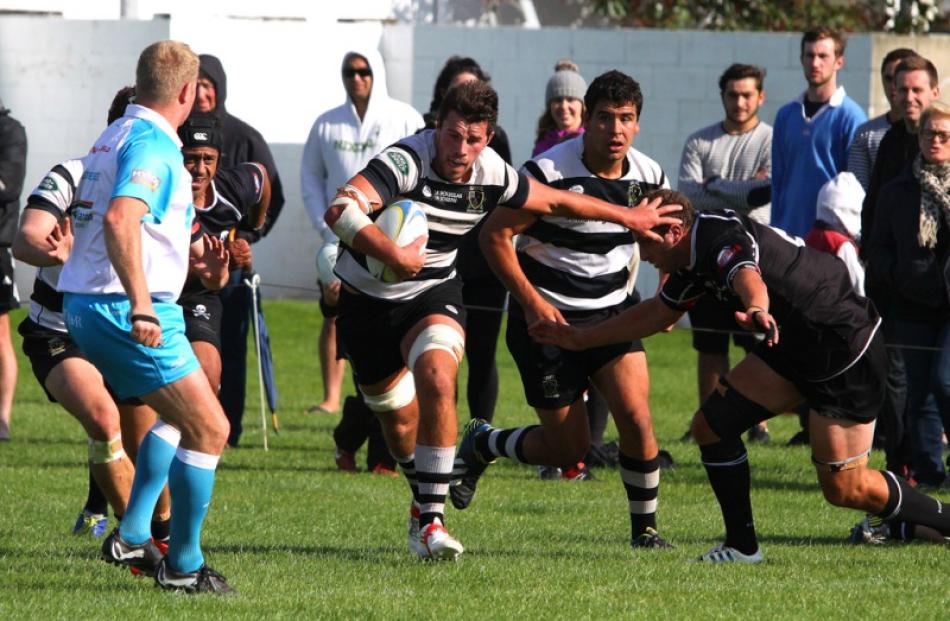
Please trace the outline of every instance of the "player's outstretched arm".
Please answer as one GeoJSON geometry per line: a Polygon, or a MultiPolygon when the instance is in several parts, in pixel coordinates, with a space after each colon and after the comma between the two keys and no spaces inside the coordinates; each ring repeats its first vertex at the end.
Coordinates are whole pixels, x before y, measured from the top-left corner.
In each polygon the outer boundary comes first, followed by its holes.
{"type": "Polygon", "coordinates": [[[529,334],[537,341],[572,350],[581,350],[610,344],[630,341],[654,334],[673,324],[682,316],[682,312],[672,309],[655,297],[636,305],[606,321],[584,328],[577,328],[548,321],[541,321],[529,326],[529,334]]]}
{"type": "Polygon", "coordinates": [[[629,229],[637,236],[659,241],[663,239],[651,230],[660,225],[678,223],[678,219],[666,215],[683,210],[681,205],[669,205],[659,206],[663,199],[657,198],[651,201],[644,199],[636,207],[632,208],[618,206],[587,195],[555,189],[529,178],[530,186],[528,197],[523,208],[539,216],[548,215],[571,217],[592,220],[600,220],[619,224],[629,229]]]}
{"type": "Polygon", "coordinates": [[[18,231],[11,248],[13,256],[18,260],[36,267],[47,267],[64,264],[71,250],[73,238],[70,218],[65,218],[60,226],[56,216],[51,212],[39,209],[28,208],[23,213],[18,231]]]}
{"type": "Polygon", "coordinates": [[[142,263],[141,220],[149,209],[146,203],[136,198],[120,196],[112,200],[103,220],[103,232],[109,259],[121,282],[131,305],[131,311],[132,325],[131,336],[138,342],[148,347],[157,347],[161,342],[161,327],[152,303],[142,263]]]}
{"type": "Polygon", "coordinates": [[[771,346],[777,345],[779,341],[779,333],[777,323],[769,312],[769,300],[767,288],[758,270],[750,267],[740,269],[733,279],[732,287],[743,302],[744,311],[736,311],[735,316],[737,322],[744,330],[763,333],[766,337],[766,345],[771,346]]]}
{"type": "Polygon", "coordinates": [[[407,246],[399,247],[382,232],[369,218],[369,214],[381,207],[382,201],[374,187],[362,175],[358,175],[339,191],[327,210],[325,217],[326,222],[344,243],[360,253],[374,257],[389,266],[401,280],[412,277],[422,269],[425,259],[424,247],[427,237],[420,237],[407,246]]]}
{"type": "Polygon", "coordinates": [[[526,320],[529,325],[542,320],[549,320],[558,323],[566,323],[558,309],[543,299],[521,269],[513,244],[514,237],[524,231],[538,219],[535,215],[522,209],[515,209],[499,206],[488,217],[479,236],[479,242],[486,260],[492,269],[511,294],[525,310],[526,320]]]}

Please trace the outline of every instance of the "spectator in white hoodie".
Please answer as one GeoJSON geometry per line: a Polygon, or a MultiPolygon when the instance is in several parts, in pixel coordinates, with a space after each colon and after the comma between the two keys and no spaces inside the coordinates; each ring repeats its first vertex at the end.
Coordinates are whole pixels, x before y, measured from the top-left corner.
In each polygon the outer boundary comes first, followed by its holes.
{"type": "Polygon", "coordinates": [[[817,196],[817,221],[805,239],[806,245],[835,255],[845,263],[855,290],[860,295],[864,296],[864,268],[858,257],[858,244],[861,237],[861,211],[865,192],[858,178],[850,172],[842,172],[822,186],[817,196]]]}
{"type": "MultiPolygon", "coordinates": [[[[339,239],[324,223],[324,214],[337,189],[366,166],[370,159],[391,144],[416,132],[424,126],[423,118],[413,107],[389,96],[387,91],[385,67],[380,54],[375,48],[353,50],[344,55],[342,65],[342,79],[347,98],[344,103],[321,114],[314,122],[304,148],[301,165],[301,186],[304,205],[323,243],[317,257],[318,279],[322,292],[321,309],[325,318],[319,339],[320,361],[325,393],[323,401],[311,410],[326,413],[335,412],[340,408],[342,379],[345,371],[344,360],[337,360],[335,318],[340,282],[332,273],[339,239]]],[[[353,469],[351,450],[363,443],[343,440],[338,437],[337,465],[346,470],[353,469]]],[[[371,457],[367,462],[371,469],[375,465],[371,457]]],[[[383,453],[388,459],[388,453],[382,444],[383,453]]],[[[368,421],[375,421],[369,412],[368,421]]]]}

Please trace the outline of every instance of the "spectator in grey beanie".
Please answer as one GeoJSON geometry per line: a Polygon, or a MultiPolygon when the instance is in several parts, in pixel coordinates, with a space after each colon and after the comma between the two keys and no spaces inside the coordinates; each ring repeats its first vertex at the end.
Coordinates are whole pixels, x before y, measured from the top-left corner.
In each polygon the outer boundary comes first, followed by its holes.
{"type": "Polygon", "coordinates": [[[587,84],[572,61],[564,59],[558,62],[555,67],[555,73],[548,81],[545,91],[545,110],[539,119],[536,140],[532,157],[571,137],[583,132],[584,105],[583,101],[587,88],[587,84]]]}

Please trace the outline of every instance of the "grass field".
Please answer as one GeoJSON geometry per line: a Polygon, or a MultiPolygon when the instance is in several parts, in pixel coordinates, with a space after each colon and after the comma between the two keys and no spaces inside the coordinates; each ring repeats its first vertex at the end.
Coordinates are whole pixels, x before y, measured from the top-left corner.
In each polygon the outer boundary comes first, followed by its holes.
{"type": "MultiPolygon", "coordinates": [[[[823,503],[805,448],[783,447],[798,423],[788,416],[772,422],[773,446],[750,446],[757,524],[767,562],[757,566],[710,567],[691,561],[721,537],[721,519],[694,446],[678,442],[695,405],[694,357],[686,331],[655,337],[647,343],[652,377],[652,404],[659,441],[677,458],[677,469],[662,476],[659,516],[661,533],[677,547],[672,550],[633,552],[629,546],[629,520],[618,474],[598,469],[594,482],[540,482],[534,469],[502,462],[488,470],[474,503],[466,512],[448,511],[448,526],[468,549],[456,564],[424,564],[408,556],[405,533],[408,492],[403,480],[335,471],[331,431],[338,418],[304,413],[322,391],[314,351],[320,315],[312,302],[273,302],[266,305],[279,380],[281,433],[270,437],[270,452],[262,451],[256,385],[252,374],[242,448],[224,454],[205,531],[207,558],[240,592],[230,599],[169,594],[98,560],[98,542],[68,534],[85,498],[85,445],[79,425],[47,401],[22,358],[11,442],[0,445],[0,619],[128,619],[167,618],[468,619],[937,619],[948,613],[950,552],[927,544],[860,548],[847,543],[848,530],[861,516],[823,503]]],[[[496,421],[503,426],[533,422],[533,412],[524,405],[517,372],[502,345],[499,360],[503,387],[496,421]]],[[[460,403],[459,420],[469,417],[460,403]]],[[[13,313],[14,326],[24,314],[13,313]]]]}

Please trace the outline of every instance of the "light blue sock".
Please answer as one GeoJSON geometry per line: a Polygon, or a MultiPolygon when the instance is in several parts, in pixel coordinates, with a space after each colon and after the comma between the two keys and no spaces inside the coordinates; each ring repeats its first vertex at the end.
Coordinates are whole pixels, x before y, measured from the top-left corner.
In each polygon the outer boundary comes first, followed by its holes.
{"type": "Polygon", "coordinates": [[[148,432],[140,445],[136,461],[135,474],[127,509],[120,525],[120,534],[125,541],[132,544],[140,544],[146,542],[151,536],[151,522],[156,503],[167,480],[171,463],[177,449],[180,438],[180,431],[160,421],[148,432]]]}
{"type": "Polygon", "coordinates": [[[171,531],[168,554],[168,562],[174,570],[185,573],[195,572],[204,564],[200,543],[201,528],[211,500],[215,476],[215,470],[220,457],[200,452],[179,448],[171,465],[169,476],[169,484],[172,497],[172,508],[171,531]]]}

